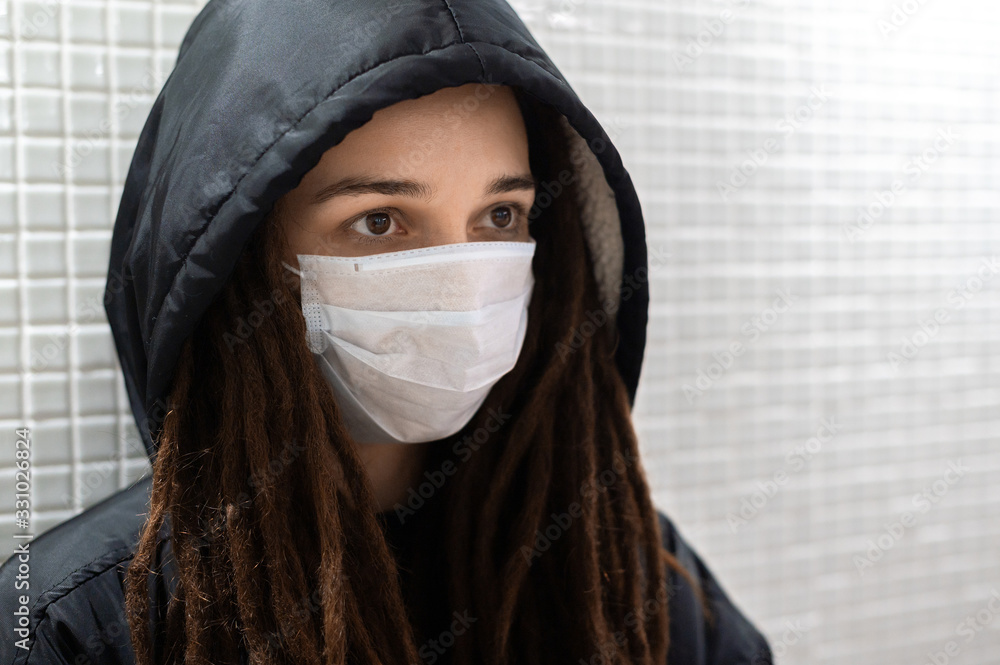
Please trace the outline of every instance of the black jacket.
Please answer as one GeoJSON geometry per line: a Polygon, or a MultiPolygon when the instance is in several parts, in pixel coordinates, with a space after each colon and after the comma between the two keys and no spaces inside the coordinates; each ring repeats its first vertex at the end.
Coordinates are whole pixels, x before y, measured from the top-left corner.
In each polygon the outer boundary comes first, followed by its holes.
{"type": "MultiPolygon", "coordinates": [[[[325,151],[383,107],[446,87],[475,82],[513,85],[561,112],[573,137],[588,144],[593,199],[584,206],[590,218],[588,238],[604,293],[618,296],[616,362],[633,402],[645,346],[648,302],[647,259],[644,224],[636,193],[611,140],[505,0],[211,0],[194,20],[180,48],[176,64],[155,101],[140,136],[126,180],[114,229],[105,303],[134,416],[151,461],[156,459],[154,441],[165,414],[165,397],[181,345],[223,285],[253,228],[277,198],[294,187],[325,151]]],[[[150,480],[145,478],[37,538],[0,567],[0,663],[134,663],[123,602],[123,579],[148,508],[150,480]],[[20,566],[30,566],[29,588],[17,587],[20,566]],[[24,643],[14,630],[23,622],[28,630],[24,643]],[[17,615],[24,594],[28,615],[17,615]]],[[[771,654],[763,637],[732,604],[704,564],[661,513],[664,543],[693,575],[707,595],[716,623],[707,624],[692,590],[683,578],[670,574],[679,590],[671,600],[671,664],[771,663],[771,654]]],[[[150,590],[156,604],[165,603],[170,591],[161,581],[150,590]]],[[[160,545],[170,547],[165,529],[160,545]]]]}

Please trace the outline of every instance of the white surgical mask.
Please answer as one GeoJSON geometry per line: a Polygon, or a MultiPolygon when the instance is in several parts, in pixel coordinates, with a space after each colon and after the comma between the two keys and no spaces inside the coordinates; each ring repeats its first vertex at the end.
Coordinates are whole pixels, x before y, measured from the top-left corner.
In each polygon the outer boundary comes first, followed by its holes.
{"type": "Polygon", "coordinates": [[[495,383],[515,366],[526,334],[528,308],[535,280],[531,268],[536,243],[491,241],[449,244],[356,257],[297,254],[301,272],[283,264],[301,276],[301,296],[309,346],[333,391],[350,434],[359,443],[410,443],[437,440],[458,432],[478,410],[495,383]]]}

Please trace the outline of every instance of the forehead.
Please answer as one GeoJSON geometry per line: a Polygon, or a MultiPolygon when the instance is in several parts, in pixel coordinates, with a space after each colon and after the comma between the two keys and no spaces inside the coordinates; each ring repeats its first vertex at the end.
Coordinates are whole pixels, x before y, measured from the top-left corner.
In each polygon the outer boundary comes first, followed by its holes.
{"type": "Polygon", "coordinates": [[[325,152],[317,167],[339,171],[377,165],[381,169],[396,163],[415,173],[416,167],[442,158],[487,159],[506,164],[527,164],[528,154],[527,134],[519,106],[512,89],[507,86],[474,83],[456,87],[444,88],[423,97],[403,101],[376,111],[368,122],[350,133],[339,143],[325,152]]]}

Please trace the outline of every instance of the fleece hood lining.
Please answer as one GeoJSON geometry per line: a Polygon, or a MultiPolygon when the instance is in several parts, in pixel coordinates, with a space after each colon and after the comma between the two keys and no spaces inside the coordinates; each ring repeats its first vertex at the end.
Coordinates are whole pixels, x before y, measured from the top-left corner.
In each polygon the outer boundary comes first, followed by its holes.
{"type": "Polygon", "coordinates": [[[613,312],[618,309],[624,259],[624,243],[621,231],[621,224],[614,193],[607,181],[603,169],[584,138],[576,131],[564,116],[559,114],[560,127],[567,142],[571,162],[575,171],[576,184],[574,188],[579,204],[581,225],[592,258],[594,275],[597,283],[600,303],[606,311],[613,312]]]}

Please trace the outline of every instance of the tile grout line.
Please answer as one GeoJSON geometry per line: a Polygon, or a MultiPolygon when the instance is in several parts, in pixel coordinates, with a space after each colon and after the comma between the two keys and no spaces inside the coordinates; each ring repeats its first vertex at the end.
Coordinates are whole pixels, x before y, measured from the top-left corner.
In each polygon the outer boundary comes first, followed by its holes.
{"type": "MultiPolygon", "coordinates": [[[[19,3],[11,1],[8,5],[10,9],[11,52],[10,69],[12,92],[15,197],[17,222],[17,269],[19,305],[19,336],[21,359],[20,367],[21,409],[22,426],[34,430],[34,422],[30,417],[32,410],[30,383],[32,376],[30,357],[28,294],[27,277],[27,223],[26,219],[27,203],[25,199],[25,157],[24,150],[21,78],[20,71],[21,56],[19,27],[22,8],[19,3]]],[[[37,493],[33,491],[31,499],[33,504],[37,493]]],[[[33,449],[29,459],[34,459],[33,449]]]]}
{"type": "Polygon", "coordinates": [[[69,394],[70,435],[71,451],[71,484],[70,491],[72,512],[76,513],[82,510],[81,474],[82,458],[82,445],[80,439],[79,359],[75,293],[75,263],[73,249],[75,245],[74,222],[72,215],[73,179],[75,168],[72,159],[73,140],[72,135],[73,127],[70,96],[69,11],[69,3],[62,3],[59,12],[60,78],[62,109],[63,158],[66,166],[63,170],[63,200],[65,232],[64,253],[66,277],[67,327],[67,378],[69,394]]]}
{"type": "MultiPolygon", "coordinates": [[[[117,138],[118,134],[117,119],[114,105],[117,91],[117,50],[114,45],[113,32],[114,25],[112,8],[117,9],[117,4],[112,0],[105,0],[104,8],[107,85],[110,123],[109,128],[109,158],[108,217],[111,223],[112,233],[117,209],[114,193],[117,189],[118,175],[116,170],[118,143],[117,138]]],[[[118,486],[124,487],[125,476],[124,469],[126,461],[127,420],[123,415],[124,407],[122,396],[125,389],[122,371],[117,371],[115,382],[115,416],[117,423],[117,437],[119,459],[118,486]]],[[[115,359],[113,364],[120,369],[120,360],[115,359]]],[[[128,405],[128,400],[124,400],[124,404],[128,405]]]]}

